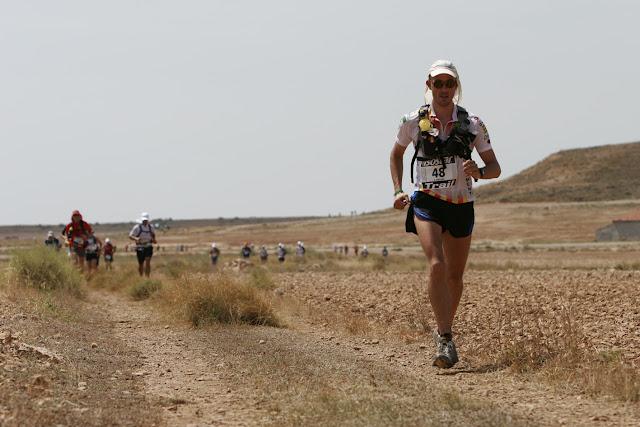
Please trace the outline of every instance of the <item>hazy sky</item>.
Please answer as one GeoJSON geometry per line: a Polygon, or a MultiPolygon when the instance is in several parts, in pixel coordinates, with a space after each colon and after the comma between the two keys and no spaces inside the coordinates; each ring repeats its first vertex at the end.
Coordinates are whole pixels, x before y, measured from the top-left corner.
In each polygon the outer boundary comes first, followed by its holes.
{"type": "MultiPolygon", "coordinates": [[[[449,58],[458,66],[463,86],[463,105],[485,120],[505,178],[559,150],[640,140],[637,120],[640,67],[639,2],[633,1],[402,1],[150,1],[19,1],[0,1],[0,217],[0,224],[66,222],[72,209],[80,208],[88,222],[130,221],[146,210],[154,217],[193,218],[243,216],[323,215],[389,208],[394,191],[389,176],[389,155],[401,116],[421,105],[426,69],[437,58],[449,58]]],[[[407,170],[411,148],[404,157],[407,170]]]]}

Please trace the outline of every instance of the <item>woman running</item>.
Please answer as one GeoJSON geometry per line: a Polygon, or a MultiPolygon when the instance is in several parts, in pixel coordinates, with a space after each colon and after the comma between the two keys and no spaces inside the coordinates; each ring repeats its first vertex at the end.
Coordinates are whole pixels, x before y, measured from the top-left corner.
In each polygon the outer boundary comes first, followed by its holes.
{"type": "Polygon", "coordinates": [[[470,247],[474,216],[472,184],[474,180],[497,178],[502,171],[492,149],[487,129],[481,120],[458,104],[461,97],[461,82],[455,66],[449,60],[438,60],[430,68],[427,77],[425,98],[429,103],[403,117],[390,158],[391,176],[395,190],[394,208],[402,210],[409,204],[405,231],[417,234],[429,264],[428,294],[437,324],[433,332],[437,347],[433,365],[442,368],[450,368],[459,360],[453,339],[452,326],[463,288],[463,275],[470,247]],[[415,149],[411,164],[411,176],[416,189],[410,197],[402,190],[403,156],[406,149],[412,142],[415,149]],[[473,148],[477,151],[485,166],[480,167],[470,158],[473,148]]]}

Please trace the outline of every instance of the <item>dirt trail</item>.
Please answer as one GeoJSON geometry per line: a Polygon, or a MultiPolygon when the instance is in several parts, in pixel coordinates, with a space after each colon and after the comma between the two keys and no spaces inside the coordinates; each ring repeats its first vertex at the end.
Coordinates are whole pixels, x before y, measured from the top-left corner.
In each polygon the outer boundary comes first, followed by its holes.
{"type": "MultiPolygon", "coordinates": [[[[463,397],[487,404],[500,416],[492,425],[531,425],[640,425],[640,418],[637,405],[629,405],[558,391],[547,385],[520,380],[514,375],[480,366],[472,366],[463,359],[458,370],[440,371],[430,366],[431,346],[427,343],[405,343],[390,336],[372,340],[348,335],[327,324],[318,324],[301,317],[289,319],[289,328],[223,327],[195,330],[184,325],[168,324],[145,302],[132,302],[119,295],[100,292],[93,295],[100,310],[105,310],[116,326],[116,335],[143,355],[144,367],[132,375],[144,377],[148,399],[162,407],[163,415],[169,425],[233,425],[300,424],[307,402],[299,402],[302,389],[298,383],[312,377],[339,384],[339,388],[350,391],[345,396],[370,384],[377,393],[395,396],[412,393],[416,386],[428,404],[430,393],[437,395],[448,389],[456,391],[463,397]],[[296,371],[294,380],[286,383],[284,370],[296,371]]],[[[460,412],[456,425],[474,423],[474,414],[460,412]]],[[[419,421],[398,419],[395,424],[424,425],[419,421]]]]}
{"type": "Polygon", "coordinates": [[[132,302],[116,294],[101,292],[94,295],[100,307],[108,312],[116,327],[116,336],[137,348],[145,361],[143,367],[132,375],[144,378],[147,393],[162,407],[164,417],[169,425],[207,425],[211,424],[240,425],[257,422],[259,416],[246,396],[241,399],[235,395],[229,384],[220,378],[221,371],[226,369],[224,362],[216,363],[216,350],[199,337],[198,332],[183,325],[163,325],[161,318],[153,312],[148,304],[132,302]]]}

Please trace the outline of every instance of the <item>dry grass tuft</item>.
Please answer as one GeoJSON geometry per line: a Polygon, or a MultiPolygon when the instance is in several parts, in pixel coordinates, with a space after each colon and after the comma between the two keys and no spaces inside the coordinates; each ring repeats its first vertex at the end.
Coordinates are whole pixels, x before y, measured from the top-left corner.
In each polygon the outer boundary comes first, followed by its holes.
{"type": "Polygon", "coordinates": [[[136,283],[129,288],[128,292],[131,297],[135,300],[141,300],[148,299],[152,295],[157,292],[162,288],[162,283],[157,280],[150,280],[149,279],[136,283]]]}
{"type": "Polygon", "coordinates": [[[267,290],[272,290],[276,288],[276,286],[273,280],[266,269],[262,267],[254,267],[249,270],[248,277],[248,284],[258,289],[267,290]]]}
{"type": "Polygon", "coordinates": [[[210,259],[206,256],[201,254],[194,254],[192,255],[163,255],[163,257],[156,260],[157,263],[154,268],[168,277],[176,280],[186,274],[195,273],[206,273],[211,271],[210,259]]]}
{"type": "Polygon", "coordinates": [[[627,271],[632,270],[640,270],[640,262],[621,262],[623,263],[619,263],[615,264],[614,268],[617,270],[623,270],[627,271]]]}
{"type": "Polygon", "coordinates": [[[491,360],[485,357],[483,361],[499,367],[506,367],[519,374],[526,373],[538,376],[548,382],[567,386],[572,385],[591,395],[609,396],[617,400],[627,402],[640,402],[640,372],[626,361],[620,352],[597,352],[592,342],[575,322],[576,315],[571,307],[561,305],[551,308],[536,303],[534,298],[525,298],[526,303],[514,301],[506,304],[498,314],[497,334],[491,338],[491,343],[483,343],[480,348],[494,347],[496,351],[491,360]]]}
{"type": "Polygon", "coordinates": [[[383,271],[385,270],[387,266],[387,262],[385,258],[381,256],[375,256],[373,259],[373,263],[372,270],[377,271],[383,271]]]}
{"type": "Polygon", "coordinates": [[[79,298],[82,294],[81,287],[84,281],[83,277],[64,255],[45,247],[38,247],[14,251],[10,264],[10,282],[19,286],[32,288],[45,291],[61,291],[79,298]]]}
{"type": "Polygon", "coordinates": [[[365,316],[358,314],[353,313],[350,315],[346,315],[343,317],[344,325],[344,329],[350,334],[359,336],[368,334],[372,331],[372,327],[370,323],[365,316]]]}
{"type": "Polygon", "coordinates": [[[640,401],[640,373],[636,367],[632,366],[625,362],[620,354],[613,358],[605,358],[601,352],[598,358],[586,369],[583,376],[584,382],[588,392],[595,394],[603,394],[612,396],[618,400],[636,403],[640,401]]]}
{"type": "Polygon", "coordinates": [[[214,275],[193,274],[182,276],[175,285],[164,289],[162,295],[164,300],[177,315],[189,321],[195,326],[217,323],[241,323],[255,325],[280,326],[281,322],[276,316],[269,302],[253,287],[247,284],[239,282],[226,275],[214,275]]]}
{"type": "Polygon", "coordinates": [[[602,395],[611,397],[619,401],[636,403],[640,401],[640,372],[634,367],[624,361],[621,352],[615,352],[586,353],[582,355],[582,360],[570,368],[562,363],[556,363],[549,367],[544,374],[550,381],[568,381],[578,385],[588,394],[594,396],[602,395]]]}
{"type": "Polygon", "coordinates": [[[547,313],[544,307],[536,305],[532,300],[527,305],[519,306],[512,306],[499,314],[500,323],[498,327],[499,332],[496,346],[498,350],[497,364],[508,367],[517,372],[523,372],[540,369],[550,362],[567,366],[573,366],[582,359],[589,344],[587,339],[574,324],[571,309],[565,306],[553,313],[547,313]]]}
{"type": "Polygon", "coordinates": [[[136,267],[132,265],[126,266],[119,266],[110,271],[100,270],[91,278],[90,283],[93,288],[104,289],[111,291],[118,291],[124,289],[128,289],[135,285],[140,280],[138,272],[136,267]]]}

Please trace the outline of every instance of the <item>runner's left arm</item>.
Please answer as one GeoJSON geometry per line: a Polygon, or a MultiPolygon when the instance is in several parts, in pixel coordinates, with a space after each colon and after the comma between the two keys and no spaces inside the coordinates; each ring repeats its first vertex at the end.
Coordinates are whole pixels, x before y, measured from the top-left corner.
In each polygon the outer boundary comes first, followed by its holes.
{"type": "Polygon", "coordinates": [[[483,152],[479,154],[485,164],[484,169],[484,173],[482,179],[491,179],[499,177],[501,173],[501,168],[495,154],[492,149],[483,152]]]}
{"type": "Polygon", "coordinates": [[[475,148],[485,165],[481,174],[480,169],[474,160],[466,160],[463,164],[465,174],[472,177],[476,180],[481,179],[490,179],[499,177],[501,173],[501,169],[494,152],[492,148],[490,136],[487,128],[483,121],[477,116],[471,117],[471,125],[473,132],[476,136],[473,142],[473,148],[475,148]]]}

